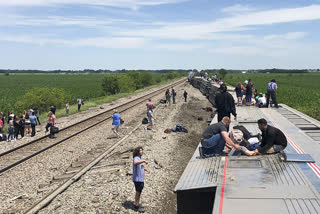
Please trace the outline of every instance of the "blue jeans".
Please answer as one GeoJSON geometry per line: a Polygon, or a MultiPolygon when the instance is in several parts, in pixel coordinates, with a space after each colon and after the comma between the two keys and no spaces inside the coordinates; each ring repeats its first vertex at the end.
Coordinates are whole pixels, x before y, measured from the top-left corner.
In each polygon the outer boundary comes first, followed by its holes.
{"type": "Polygon", "coordinates": [[[246,95],[246,103],[251,103],[252,94],[250,95],[246,95]]]}
{"type": "Polygon", "coordinates": [[[224,149],[226,142],[221,135],[222,134],[217,134],[215,135],[214,135],[210,138],[203,141],[201,141],[201,146],[202,144],[204,154],[221,154],[224,149]]]}

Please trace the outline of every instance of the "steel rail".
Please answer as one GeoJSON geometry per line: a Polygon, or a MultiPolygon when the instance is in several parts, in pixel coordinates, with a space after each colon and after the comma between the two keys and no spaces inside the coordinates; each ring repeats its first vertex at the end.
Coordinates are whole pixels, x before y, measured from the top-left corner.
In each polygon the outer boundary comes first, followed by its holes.
{"type": "MultiPolygon", "coordinates": [[[[110,109],[100,113],[92,116],[86,119],[80,121],[69,126],[65,127],[60,130],[60,132],[63,131],[68,130],[71,128],[84,123],[90,120],[111,112],[115,109],[118,108],[124,107],[137,101],[140,101],[136,103],[118,112],[124,112],[144,102],[146,98],[151,96],[155,96],[163,92],[163,90],[170,88],[170,87],[178,85],[184,82],[185,82],[186,79],[182,79],[171,84],[165,86],[161,88],[146,95],[141,96],[135,99],[114,107],[110,109]],[[141,101],[138,100],[142,99],[141,101]]],[[[5,166],[2,168],[0,168],[0,174],[16,166],[37,155],[47,150],[64,142],[73,137],[78,135],[83,132],[108,120],[112,117],[110,116],[109,116],[104,119],[98,121],[62,139],[43,148],[36,151],[31,154],[24,157],[10,164],[5,166]]],[[[6,156],[7,156],[14,152],[36,143],[38,143],[45,139],[46,139],[50,136],[46,135],[39,138],[17,147],[0,154],[0,158],[6,156]]]]}

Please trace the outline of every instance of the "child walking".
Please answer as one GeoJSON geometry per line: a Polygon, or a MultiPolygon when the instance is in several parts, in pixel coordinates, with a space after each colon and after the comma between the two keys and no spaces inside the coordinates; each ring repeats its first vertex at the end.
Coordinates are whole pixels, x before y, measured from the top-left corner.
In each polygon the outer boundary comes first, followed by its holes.
{"type": "Polygon", "coordinates": [[[141,193],[144,187],[144,175],[146,170],[149,175],[150,171],[148,169],[144,168],[144,164],[147,164],[147,161],[142,159],[143,152],[143,148],[142,147],[138,147],[134,149],[133,154],[133,174],[132,178],[134,183],[136,192],[135,197],[135,202],[134,206],[135,210],[142,213],[144,210],[142,206],[140,205],[140,201],[141,193]]]}
{"type": "Polygon", "coordinates": [[[10,142],[13,141],[14,137],[14,125],[12,120],[10,120],[8,130],[8,136],[7,141],[11,141],[10,142]],[[10,139],[11,136],[11,140],[10,139]]]}

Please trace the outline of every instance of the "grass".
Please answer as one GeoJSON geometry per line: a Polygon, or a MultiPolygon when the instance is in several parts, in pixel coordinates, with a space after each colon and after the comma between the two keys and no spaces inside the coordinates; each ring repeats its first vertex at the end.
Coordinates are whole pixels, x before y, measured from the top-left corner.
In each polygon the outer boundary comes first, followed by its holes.
{"type": "MultiPolygon", "coordinates": [[[[85,105],[81,105],[81,111],[84,111],[88,109],[105,103],[109,103],[116,100],[120,98],[127,97],[127,96],[137,94],[145,90],[146,90],[164,85],[170,82],[177,80],[181,78],[177,78],[175,79],[166,81],[141,89],[134,91],[136,92],[128,93],[121,93],[113,95],[107,96],[103,96],[89,99],[84,101],[85,105]]],[[[70,105],[69,111],[69,115],[73,114],[78,113],[78,105],[76,104],[72,104],[74,105],[70,105]]],[[[59,118],[59,117],[63,117],[66,115],[65,110],[66,109],[57,109],[56,113],[56,117],[59,118]]],[[[46,121],[47,117],[46,113],[42,113],[40,116],[40,120],[42,123],[46,121]]]]}
{"type": "Polygon", "coordinates": [[[233,86],[234,86],[239,82],[243,83],[246,80],[250,79],[254,82],[254,87],[260,92],[265,93],[266,91],[267,84],[271,79],[275,79],[277,83],[278,87],[278,93],[277,98],[279,103],[283,103],[304,113],[320,121],[320,73],[314,73],[292,74],[279,74],[271,73],[269,74],[228,74],[225,78],[225,82],[233,86]]]}

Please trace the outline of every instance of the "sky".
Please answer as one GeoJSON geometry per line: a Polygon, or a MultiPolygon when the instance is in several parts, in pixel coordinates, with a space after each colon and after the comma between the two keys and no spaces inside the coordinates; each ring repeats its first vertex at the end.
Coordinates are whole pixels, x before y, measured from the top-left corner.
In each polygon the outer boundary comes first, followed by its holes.
{"type": "Polygon", "coordinates": [[[270,68],[305,69],[320,68],[320,0],[182,0],[0,0],[0,69],[30,69],[49,70],[60,69],[64,70],[95,69],[200,69],[224,68],[229,69],[261,69],[270,68]]]}

